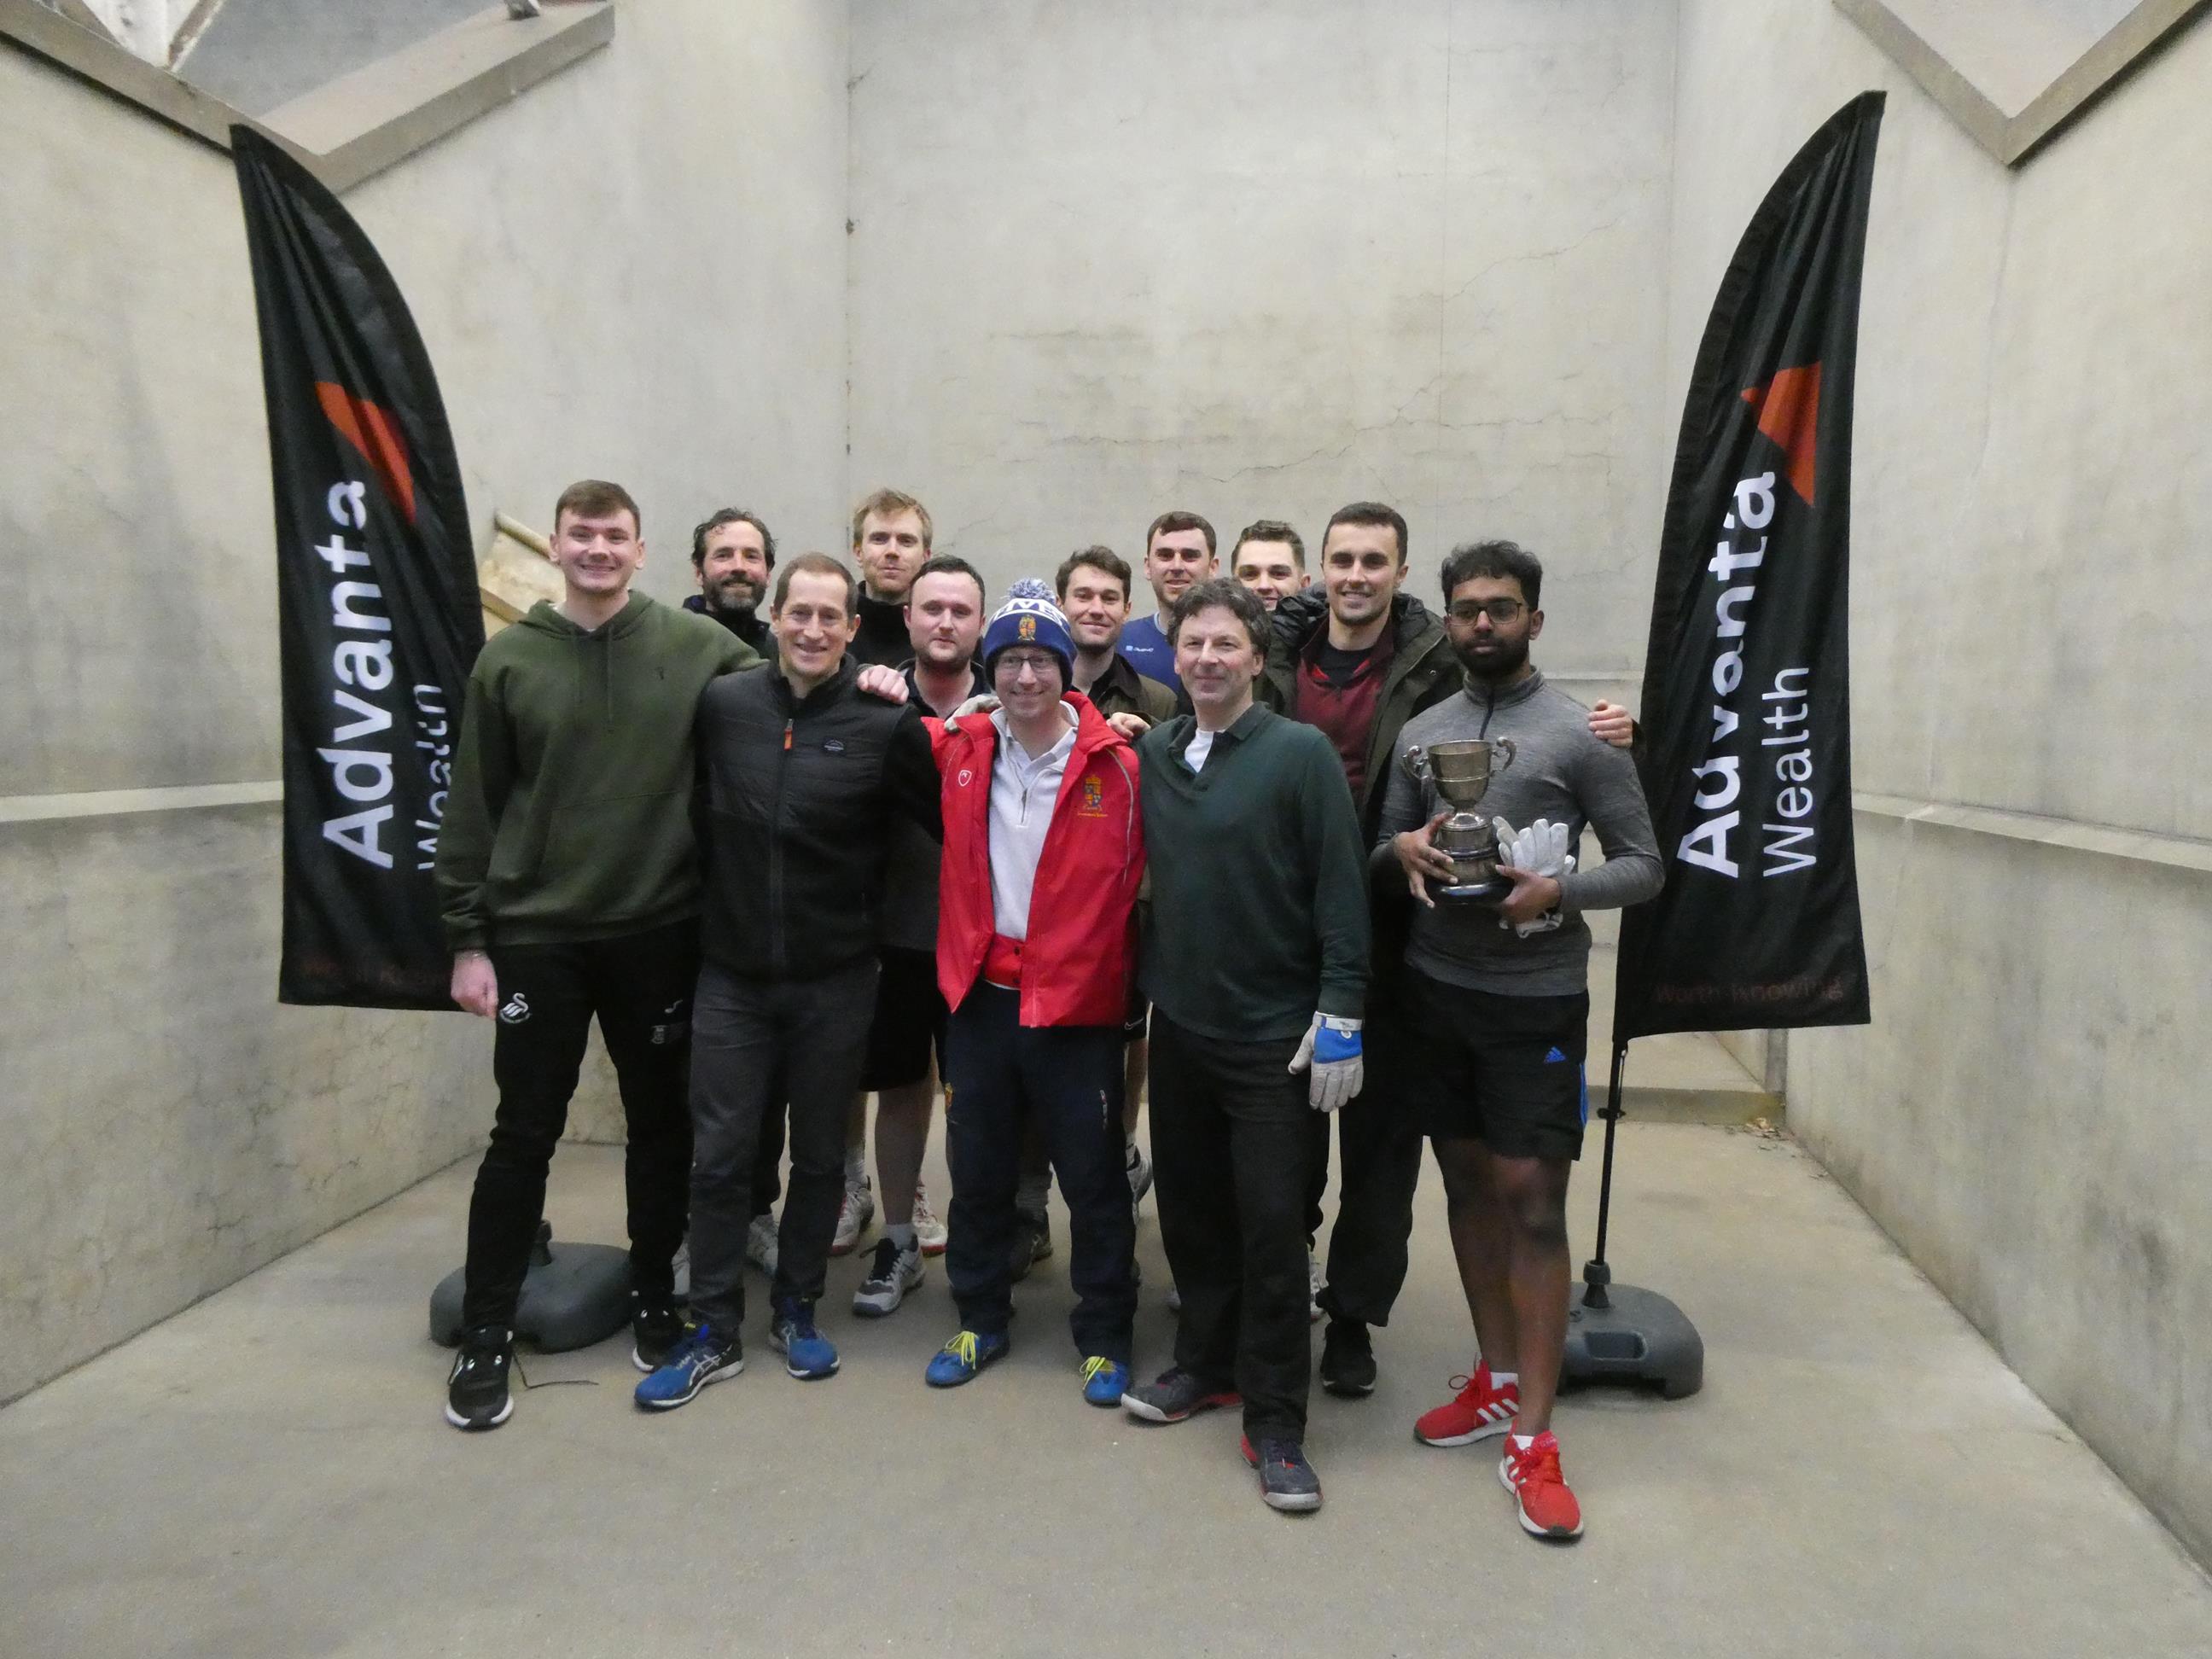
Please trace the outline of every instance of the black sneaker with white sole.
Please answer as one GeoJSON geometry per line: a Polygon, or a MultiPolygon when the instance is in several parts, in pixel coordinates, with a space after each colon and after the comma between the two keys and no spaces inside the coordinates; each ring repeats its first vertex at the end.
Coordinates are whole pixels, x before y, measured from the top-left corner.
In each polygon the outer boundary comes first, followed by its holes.
{"type": "Polygon", "coordinates": [[[453,1426],[466,1431],[486,1430],[502,1425],[512,1413],[513,1402],[507,1380],[514,1357],[513,1331],[504,1327],[483,1326],[465,1332],[449,1376],[446,1418],[453,1426]]]}
{"type": "Polygon", "coordinates": [[[683,1340],[690,1326],[671,1294],[631,1291],[634,1365],[647,1374],[659,1368],[683,1340]]]}
{"type": "Polygon", "coordinates": [[[1014,1232],[1009,1252],[1009,1281],[1019,1282],[1028,1275],[1035,1263],[1052,1256],[1054,1250],[1048,1212],[1018,1210],[1014,1232]]]}
{"type": "Polygon", "coordinates": [[[1378,1375],[1369,1328],[1363,1322],[1332,1317],[1326,1329],[1318,1376],[1325,1391],[1340,1397],[1363,1397],[1373,1394],[1378,1375]]]}
{"type": "Polygon", "coordinates": [[[883,1317],[896,1310],[907,1292],[919,1286],[924,1280],[923,1261],[918,1243],[902,1249],[897,1242],[887,1236],[878,1240],[869,1272],[854,1293],[853,1313],[862,1317],[883,1317]]]}

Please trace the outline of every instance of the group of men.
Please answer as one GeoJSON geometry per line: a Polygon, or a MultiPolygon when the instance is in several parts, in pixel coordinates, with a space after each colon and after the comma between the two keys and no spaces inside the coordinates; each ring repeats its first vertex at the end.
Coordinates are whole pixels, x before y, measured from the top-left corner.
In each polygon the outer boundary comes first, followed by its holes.
{"type": "Polygon", "coordinates": [[[561,496],[551,546],[565,592],[489,642],[472,676],[438,866],[460,1006],[496,1018],[497,1116],[471,1205],[463,1343],[447,1381],[447,1419],[469,1429],[507,1419],[514,1307],[592,1018],[599,1018],[626,1113],[636,1402],[668,1410],[741,1370],[747,1259],[769,1276],[769,1345],[797,1378],[831,1376],[840,1358],[815,1319],[830,1257],[884,1221],[854,1312],[893,1313],[941,1249],[961,1327],[927,1364],[931,1386],[962,1386],[1008,1351],[1012,1284],[1051,1247],[1045,1193],[1054,1177],[1069,1214],[1073,1331],[1084,1399],[1158,1424],[1240,1404],[1243,1453],[1275,1509],[1316,1509],[1322,1486],[1305,1450],[1311,1318],[1323,1318],[1322,1388],[1355,1400],[1376,1389],[1374,1342],[1403,1285],[1424,1136],[1435,1146],[1480,1358],[1414,1432],[1434,1446],[1504,1438],[1499,1475],[1531,1534],[1567,1539],[1582,1529],[1550,1424],[1569,1296],[1565,1192],[1584,1133],[1587,910],[1640,902],[1662,879],[1621,709],[1577,704],[1534,670],[1541,566],[1510,541],[1462,544],[1443,562],[1441,618],[1409,592],[1407,525],[1390,507],[1356,501],[1329,519],[1312,581],[1297,531],[1263,519],[1241,534],[1220,576],[1213,527],[1193,512],[1163,513],[1147,529],[1142,565],[1158,609],[1133,620],[1131,568],[1106,546],[1083,547],[994,606],[974,566],[933,550],[929,514],[911,495],[878,490],[853,515],[851,568],[819,552],[784,562],[757,514],[724,508],[694,533],[692,616],[631,591],[644,551],[636,504],[617,485],[586,480],[561,496]],[[1516,752],[1491,789],[1510,890],[1486,905],[1436,899],[1454,866],[1432,838],[1448,814],[1411,752],[1459,738],[1511,739],[1516,752]],[[1134,1376],[1135,1208],[1153,1181],[1179,1323],[1172,1364],[1146,1382],[1134,1376]],[[951,1194],[940,1225],[920,1177],[940,1082],[951,1194]],[[1339,1203],[1323,1269],[1316,1259],[1334,1116],[1339,1203]],[[877,1097],[875,1186],[863,1162],[867,1094],[877,1097]],[[1584,825],[1595,830],[1605,861],[1576,868],[1584,825]],[[676,1296],[674,1259],[689,1237],[689,1305],[676,1296]],[[1134,1136],[1144,1095],[1152,1103],[1149,1164],[1134,1136]]]}

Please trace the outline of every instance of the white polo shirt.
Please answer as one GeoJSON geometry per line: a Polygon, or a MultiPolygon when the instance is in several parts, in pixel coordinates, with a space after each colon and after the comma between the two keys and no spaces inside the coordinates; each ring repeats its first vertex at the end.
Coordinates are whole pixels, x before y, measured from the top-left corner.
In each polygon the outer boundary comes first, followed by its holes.
{"type": "Polygon", "coordinates": [[[996,933],[1010,939],[1026,939],[1036,872],[1076,737],[1077,711],[1063,702],[1068,726],[1059,740],[1041,757],[1031,758],[1012,733],[1003,709],[990,715],[999,734],[991,782],[989,855],[996,933]]]}

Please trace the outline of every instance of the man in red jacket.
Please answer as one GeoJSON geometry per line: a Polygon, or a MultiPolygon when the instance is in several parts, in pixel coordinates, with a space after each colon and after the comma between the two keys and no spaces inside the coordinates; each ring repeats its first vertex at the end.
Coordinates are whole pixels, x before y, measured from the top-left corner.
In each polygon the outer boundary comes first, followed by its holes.
{"type": "Polygon", "coordinates": [[[1118,1109],[1122,1035],[1132,974],[1133,915],[1145,860],[1135,757],[1125,740],[1072,685],[1074,647],[1066,620],[1043,583],[1021,581],[986,630],[981,655],[999,708],[933,724],[945,819],[938,939],[939,982],[951,1010],[945,1060],[947,1157],[952,1180],[947,1269],[963,1328],[929,1363],[926,1380],[940,1388],[964,1383],[1008,1351],[1012,1243],[1024,1117],[1038,1122],[1071,1215],[1071,1279],[1079,1298],[1070,1319],[1089,1403],[1115,1407],[1131,1381],[1134,1230],[1118,1109]]]}

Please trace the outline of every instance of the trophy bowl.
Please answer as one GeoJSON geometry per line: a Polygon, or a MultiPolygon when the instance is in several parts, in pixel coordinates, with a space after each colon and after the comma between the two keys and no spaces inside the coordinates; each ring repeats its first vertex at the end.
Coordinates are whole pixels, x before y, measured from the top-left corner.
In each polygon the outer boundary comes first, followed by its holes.
{"type": "Polygon", "coordinates": [[[1433,844],[1453,861],[1452,878],[1433,889],[1437,898],[1459,902],[1494,902],[1511,891],[1511,883],[1498,873],[1498,846],[1489,817],[1476,811],[1493,778],[1510,766],[1517,751],[1511,739],[1457,741],[1410,748],[1405,762],[1415,779],[1434,788],[1438,798],[1456,810],[1435,833],[1433,844]]]}

